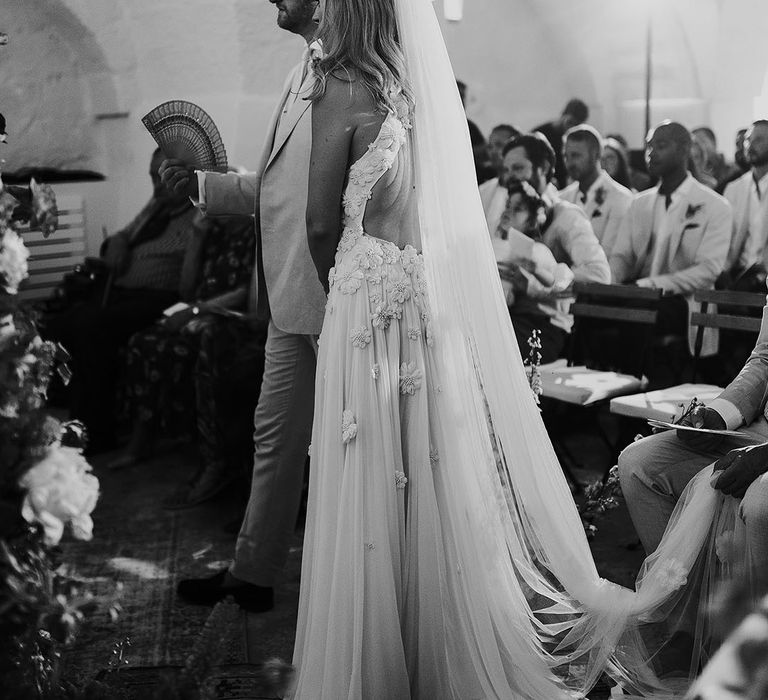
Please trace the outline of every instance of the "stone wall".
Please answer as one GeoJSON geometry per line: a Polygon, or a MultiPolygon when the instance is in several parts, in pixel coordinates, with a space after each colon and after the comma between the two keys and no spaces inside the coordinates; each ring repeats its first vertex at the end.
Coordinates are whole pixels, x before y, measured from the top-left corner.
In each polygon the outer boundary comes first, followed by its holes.
{"type": "MultiPolygon", "coordinates": [[[[302,50],[301,39],[275,28],[275,6],[264,0],[3,0],[0,29],[11,37],[8,45],[0,48],[0,110],[8,119],[10,144],[0,152],[9,170],[28,165],[88,168],[105,173],[108,182],[88,188],[88,198],[99,197],[98,205],[87,202],[87,223],[92,251],[99,246],[102,228],[112,231],[130,219],[151,192],[146,170],[153,143],[139,119],[159,102],[173,98],[190,99],[205,108],[219,125],[232,163],[250,166],[256,161],[268,119],[284,78],[302,50]]],[[[673,116],[690,124],[711,123],[728,151],[733,132],[768,107],[763,81],[768,82],[766,46],[762,34],[768,20],[768,4],[761,0],[637,0],[465,0],[463,21],[442,24],[457,76],[470,85],[469,113],[484,131],[505,120],[526,129],[558,114],[567,98],[578,95],[590,103],[596,127],[623,132],[637,146],[643,138],[644,48],[647,10],[654,12],[654,120],[673,116]]]]}

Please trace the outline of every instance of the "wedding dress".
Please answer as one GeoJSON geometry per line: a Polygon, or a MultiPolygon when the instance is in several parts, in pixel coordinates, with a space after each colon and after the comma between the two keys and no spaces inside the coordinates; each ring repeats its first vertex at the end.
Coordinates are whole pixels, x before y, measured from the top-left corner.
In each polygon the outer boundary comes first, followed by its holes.
{"type": "Polygon", "coordinates": [[[675,605],[686,607],[691,593],[685,582],[704,561],[718,499],[704,478],[695,480],[657,553],[647,563],[634,592],[599,577],[578,514],[529,387],[507,311],[476,184],[466,122],[445,48],[430,0],[395,0],[399,37],[415,99],[413,114],[389,113],[366,153],[349,168],[343,201],[343,231],[336,255],[318,357],[308,506],[294,662],[298,679],[290,697],[317,700],[551,700],[583,697],[605,670],[632,691],[648,696],[665,688],[650,659],[664,641],[664,629],[650,642],[645,628],[659,624],[675,605]],[[401,225],[400,241],[420,241],[421,251],[368,235],[364,227],[366,208],[372,204],[401,225]],[[416,194],[417,207],[410,218],[401,197],[416,194]]]}

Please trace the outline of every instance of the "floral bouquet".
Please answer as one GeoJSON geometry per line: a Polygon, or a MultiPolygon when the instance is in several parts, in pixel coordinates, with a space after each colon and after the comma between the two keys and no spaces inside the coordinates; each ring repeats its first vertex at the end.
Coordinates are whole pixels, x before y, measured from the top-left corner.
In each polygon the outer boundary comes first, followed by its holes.
{"type": "Polygon", "coordinates": [[[18,229],[18,222],[27,222],[47,236],[55,231],[57,220],[56,200],[51,187],[31,181],[29,187],[9,187],[0,182],[0,639],[0,695],[4,698],[47,697],[59,693],[59,646],[71,640],[80,619],[97,605],[93,597],[60,566],[58,545],[68,527],[75,539],[91,539],[93,525],[90,517],[98,499],[99,483],[82,453],[82,431],[77,424],[59,422],[45,411],[47,389],[54,370],[65,374],[63,350],[39,337],[32,313],[19,304],[17,291],[28,274],[28,253],[18,229]]]}

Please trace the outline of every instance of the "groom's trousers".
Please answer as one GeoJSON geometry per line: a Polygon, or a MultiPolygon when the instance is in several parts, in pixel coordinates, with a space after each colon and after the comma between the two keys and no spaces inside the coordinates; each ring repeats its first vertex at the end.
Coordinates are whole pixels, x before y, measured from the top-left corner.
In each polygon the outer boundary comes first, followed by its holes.
{"type": "MultiPolygon", "coordinates": [[[[723,442],[714,450],[701,451],[689,446],[678,438],[674,431],[666,431],[634,442],[621,453],[618,462],[621,487],[633,523],[648,556],[655,551],[659,544],[678,500],[689,482],[696,474],[741,443],[723,442]]],[[[744,521],[755,577],[759,585],[768,587],[768,472],[756,479],[749,487],[739,506],[739,514],[744,521]]],[[[762,417],[743,430],[763,441],[768,441],[768,423],[762,417]]]]}
{"type": "Polygon", "coordinates": [[[317,346],[314,336],[291,334],[280,331],[270,319],[265,350],[265,366],[260,395],[254,417],[254,462],[250,496],[236,546],[235,558],[230,572],[237,578],[259,586],[272,587],[284,566],[293,536],[300,503],[304,471],[311,435],[314,400],[314,386],[317,346]]]}

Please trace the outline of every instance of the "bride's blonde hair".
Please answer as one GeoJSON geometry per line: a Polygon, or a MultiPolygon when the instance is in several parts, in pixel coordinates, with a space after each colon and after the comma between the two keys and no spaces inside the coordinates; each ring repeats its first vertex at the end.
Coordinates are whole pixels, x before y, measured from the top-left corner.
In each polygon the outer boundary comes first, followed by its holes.
{"type": "Polygon", "coordinates": [[[309,99],[316,99],[324,94],[328,77],[332,72],[337,78],[344,74],[350,77],[350,69],[355,70],[379,107],[386,111],[398,112],[402,110],[402,99],[405,99],[408,109],[412,109],[412,96],[406,73],[404,59],[399,41],[394,0],[326,0],[324,11],[316,36],[321,41],[324,57],[315,65],[316,85],[309,99]]]}

